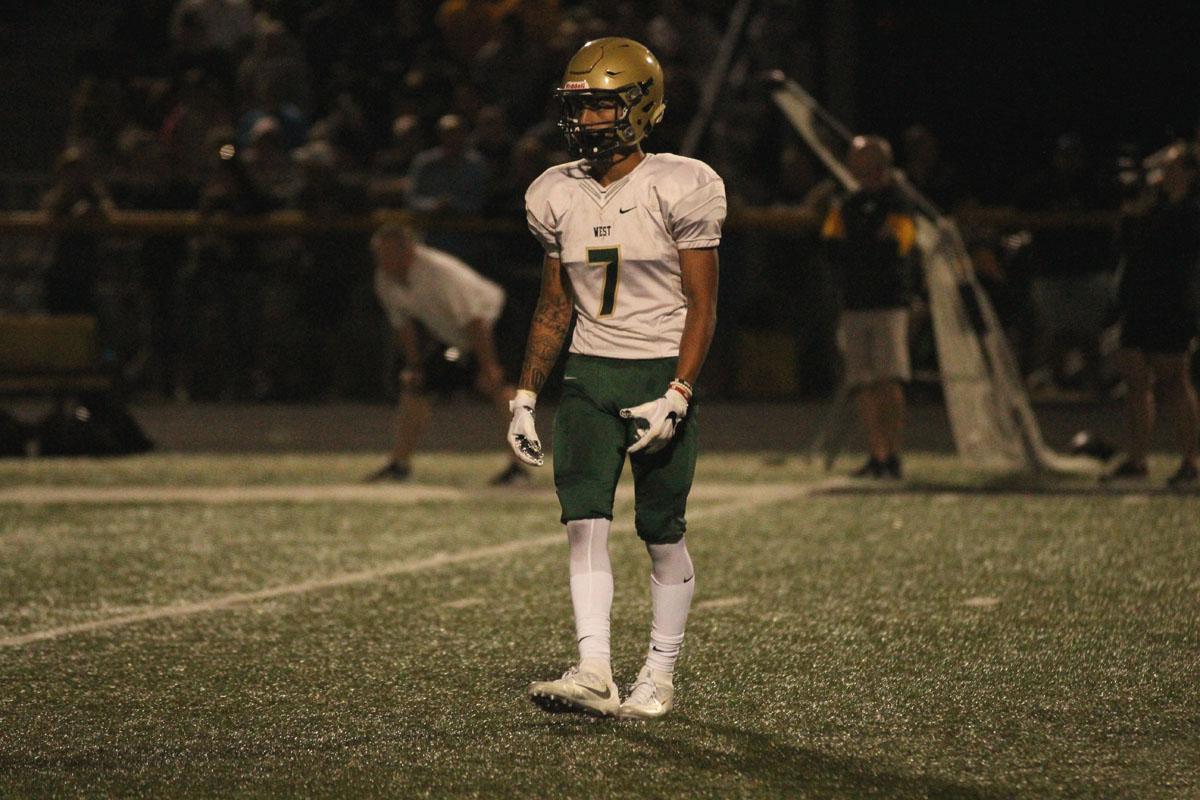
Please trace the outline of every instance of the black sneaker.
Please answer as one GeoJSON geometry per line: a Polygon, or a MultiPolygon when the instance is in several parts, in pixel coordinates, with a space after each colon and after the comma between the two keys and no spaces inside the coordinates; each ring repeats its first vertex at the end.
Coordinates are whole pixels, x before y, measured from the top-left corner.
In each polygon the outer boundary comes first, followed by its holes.
{"type": "Polygon", "coordinates": [[[399,464],[393,461],[389,463],[379,470],[366,477],[365,482],[371,483],[402,482],[406,481],[410,478],[411,470],[408,466],[399,464]]]}
{"type": "Polygon", "coordinates": [[[1167,486],[1173,489],[1190,489],[1200,487],[1200,474],[1195,463],[1191,462],[1183,462],[1179,468],[1167,481],[1167,486]]]}
{"type": "Polygon", "coordinates": [[[858,478],[879,478],[883,477],[884,471],[884,463],[872,457],[864,465],[857,470],[851,473],[851,477],[858,478]]]}
{"type": "Polygon", "coordinates": [[[901,461],[898,455],[894,454],[881,463],[881,477],[899,480],[902,479],[902,468],[901,461]]]}
{"type": "Polygon", "coordinates": [[[1128,460],[1124,460],[1116,468],[1101,477],[1101,482],[1124,481],[1131,481],[1142,480],[1148,477],[1148,469],[1144,464],[1140,465],[1128,460]]]}
{"type": "Polygon", "coordinates": [[[493,486],[514,487],[522,487],[529,486],[532,482],[532,477],[527,469],[516,463],[511,463],[504,470],[495,476],[489,481],[489,485],[493,486]]]}

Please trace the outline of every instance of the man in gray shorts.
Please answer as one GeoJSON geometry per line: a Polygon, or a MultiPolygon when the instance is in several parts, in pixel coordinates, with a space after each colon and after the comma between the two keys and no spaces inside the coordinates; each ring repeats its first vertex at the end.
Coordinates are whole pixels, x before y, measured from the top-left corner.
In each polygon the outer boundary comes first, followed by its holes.
{"type": "Polygon", "coordinates": [[[841,199],[828,213],[821,232],[839,284],[842,307],[838,335],[845,362],[845,380],[855,393],[859,413],[867,433],[870,460],[853,474],[857,477],[901,478],[900,451],[905,412],[904,385],[910,378],[908,346],[908,311],[915,250],[915,223],[905,201],[893,185],[892,150],[886,139],[861,135],[852,141],[847,157],[847,166],[860,185],[859,190],[841,199]]]}

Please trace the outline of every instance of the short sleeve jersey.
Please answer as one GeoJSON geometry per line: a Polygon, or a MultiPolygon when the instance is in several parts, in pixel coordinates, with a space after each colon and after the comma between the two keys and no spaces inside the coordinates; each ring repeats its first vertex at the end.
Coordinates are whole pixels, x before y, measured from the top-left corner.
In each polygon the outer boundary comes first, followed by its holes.
{"type": "Polygon", "coordinates": [[[628,175],[604,188],[585,171],[583,160],[552,167],[531,184],[526,194],[527,223],[549,256],[559,258],[566,271],[574,296],[577,319],[570,353],[626,359],[677,357],[687,309],[678,250],[717,247],[727,207],[722,179],[702,161],[670,154],[648,154],[628,175]]]}
{"type": "Polygon", "coordinates": [[[505,293],[499,285],[481,276],[460,260],[443,251],[417,244],[407,283],[403,284],[383,271],[377,270],[375,276],[375,292],[393,326],[399,327],[408,319],[418,320],[437,339],[447,345],[469,351],[471,342],[466,330],[467,323],[477,319],[491,324],[500,316],[505,300],[505,293]]]}

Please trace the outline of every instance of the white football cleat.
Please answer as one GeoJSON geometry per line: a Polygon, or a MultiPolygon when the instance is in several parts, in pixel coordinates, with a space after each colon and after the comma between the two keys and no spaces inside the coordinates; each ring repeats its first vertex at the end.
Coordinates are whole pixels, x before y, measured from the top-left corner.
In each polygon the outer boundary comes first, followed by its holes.
{"type": "Polygon", "coordinates": [[[611,667],[599,661],[585,660],[567,670],[559,680],[535,682],[530,685],[528,692],[530,700],[543,710],[554,713],[573,712],[599,716],[613,716],[621,706],[619,692],[611,677],[611,667]]]}
{"type": "Polygon", "coordinates": [[[671,674],[655,670],[646,664],[641,670],[628,698],[621,704],[617,714],[618,719],[635,720],[649,720],[661,718],[672,709],[674,692],[671,674]]]}

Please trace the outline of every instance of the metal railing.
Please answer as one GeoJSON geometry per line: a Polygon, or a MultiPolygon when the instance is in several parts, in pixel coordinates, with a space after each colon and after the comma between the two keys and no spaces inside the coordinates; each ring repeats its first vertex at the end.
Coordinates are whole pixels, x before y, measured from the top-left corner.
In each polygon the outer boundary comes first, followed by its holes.
{"type": "MultiPolygon", "coordinates": [[[[497,332],[502,357],[510,371],[518,369],[528,322],[537,298],[541,252],[521,219],[423,215],[393,209],[352,216],[315,216],[294,210],[251,216],[179,211],[116,211],[107,216],[57,220],[37,211],[0,213],[0,309],[26,314],[45,307],[43,289],[62,241],[86,241],[95,261],[82,267],[93,271],[95,309],[106,360],[132,390],[202,399],[239,398],[309,399],[332,396],[384,398],[389,391],[394,359],[387,324],[374,299],[367,239],[372,231],[385,222],[404,222],[424,231],[432,244],[451,251],[505,287],[510,300],[497,332]]],[[[782,398],[827,394],[836,382],[835,304],[831,276],[817,255],[820,213],[804,207],[732,208],[724,230],[719,328],[703,378],[707,395],[782,398]]],[[[974,208],[957,215],[964,228],[991,231],[993,240],[1008,231],[1083,228],[1108,239],[1116,223],[1115,213],[1027,213],[1007,208],[974,208]]],[[[914,367],[936,374],[930,344],[914,339],[914,367]]]]}

